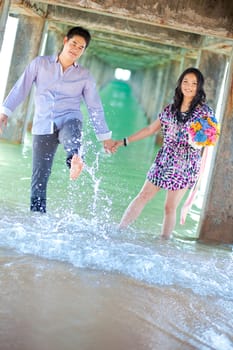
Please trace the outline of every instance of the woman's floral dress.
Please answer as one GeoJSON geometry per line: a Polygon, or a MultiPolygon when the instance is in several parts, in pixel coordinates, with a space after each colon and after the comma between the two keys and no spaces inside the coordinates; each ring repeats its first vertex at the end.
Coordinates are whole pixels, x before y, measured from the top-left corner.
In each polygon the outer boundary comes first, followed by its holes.
{"type": "Polygon", "coordinates": [[[171,105],[169,105],[158,115],[161,122],[161,127],[163,135],[163,144],[158,153],[147,175],[147,179],[155,185],[161,188],[174,191],[185,188],[192,188],[197,181],[200,169],[201,159],[201,148],[197,148],[190,142],[190,138],[188,130],[191,123],[202,116],[207,115],[213,116],[213,111],[208,105],[204,104],[196,108],[189,119],[184,123],[178,122],[176,114],[171,112],[171,105]]]}

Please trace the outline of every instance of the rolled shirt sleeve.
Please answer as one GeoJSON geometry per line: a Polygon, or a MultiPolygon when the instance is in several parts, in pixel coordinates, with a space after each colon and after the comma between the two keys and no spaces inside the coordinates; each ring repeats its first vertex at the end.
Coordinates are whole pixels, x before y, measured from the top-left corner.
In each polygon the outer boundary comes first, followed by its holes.
{"type": "Polygon", "coordinates": [[[2,106],[1,107],[0,112],[6,115],[7,117],[11,117],[13,113],[14,112],[9,109],[9,108],[2,106]]]}

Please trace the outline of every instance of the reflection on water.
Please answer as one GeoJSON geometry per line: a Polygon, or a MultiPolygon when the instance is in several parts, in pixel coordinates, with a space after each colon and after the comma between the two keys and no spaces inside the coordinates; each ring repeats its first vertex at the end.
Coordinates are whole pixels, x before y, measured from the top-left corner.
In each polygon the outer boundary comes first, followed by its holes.
{"type": "MultiPolygon", "coordinates": [[[[0,276],[0,350],[38,350],[86,349],[90,350],[185,349],[207,349],[228,350],[233,349],[233,258],[231,246],[206,246],[195,241],[200,208],[195,206],[184,227],[177,225],[174,240],[162,241],[159,237],[164,197],[163,191],[149,204],[138,221],[129,229],[119,232],[117,224],[126,206],[140,188],[156,151],[153,146],[153,140],[144,140],[140,143],[119,150],[117,154],[110,156],[105,154],[96,140],[87,122],[84,144],[86,167],[78,182],[69,182],[68,170],[64,167],[64,154],[61,148],[57,155],[48,189],[48,214],[29,213],[31,162],[31,140],[29,134],[23,146],[0,144],[0,160],[1,164],[0,181],[1,194],[0,201],[0,257],[1,261],[0,276]]],[[[107,116],[115,138],[122,138],[144,124],[144,119],[127,86],[115,85],[113,91],[111,86],[103,91],[103,100],[111,100],[107,116]],[[126,99],[128,109],[124,108],[126,99]]]]}

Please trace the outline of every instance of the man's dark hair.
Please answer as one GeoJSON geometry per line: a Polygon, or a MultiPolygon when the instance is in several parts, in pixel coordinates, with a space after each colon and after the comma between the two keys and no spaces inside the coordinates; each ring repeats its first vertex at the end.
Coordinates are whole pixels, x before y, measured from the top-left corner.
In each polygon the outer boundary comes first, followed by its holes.
{"type": "Polygon", "coordinates": [[[90,35],[89,31],[81,27],[77,26],[78,27],[74,27],[70,29],[66,35],[68,39],[68,40],[72,38],[73,36],[78,35],[84,38],[86,42],[86,48],[87,48],[89,44],[91,39],[91,35],[90,35]]]}

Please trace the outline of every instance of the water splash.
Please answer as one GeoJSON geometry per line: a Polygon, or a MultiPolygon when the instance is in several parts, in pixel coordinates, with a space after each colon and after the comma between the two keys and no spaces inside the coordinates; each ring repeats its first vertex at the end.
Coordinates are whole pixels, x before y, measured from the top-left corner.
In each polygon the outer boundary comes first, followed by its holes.
{"type": "Polygon", "coordinates": [[[208,249],[200,245],[174,241],[162,241],[158,238],[146,235],[141,232],[137,232],[131,229],[124,232],[119,232],[114,225],[105,225],[101,222],[84,219],[75,214],[69,213],[58,215],[49,214],[43,215],[35,213],[25,217],[25,213],[12,211],[7,214],[1,213],[0,226],[0,245],[9,248],[13,249],[22,254],[31,254],[48,259],[53,259],[69,263],[80,268],[86,268],[119,273],[150,284],[177,286],[190,289],[197,294],[205,296],[220,296],[228,300],[233,300],[233,261],[232,252],[212,248],[208,249]]]}
{"type": "Polygon", "coordinates": [[[95,216],[98,197],[99,188],[101,180],[101,176],[100,178],[97,178],[96,173],[98,172],[99,166],[99,157],[100,153],[98,152],[96,155],[95,159],[91,167],[86,165],[85,164],[85,169],[90,176],[92,180],[93,184],[94,197],[92,205],[92,209],[91,211],[95,216]]]}

